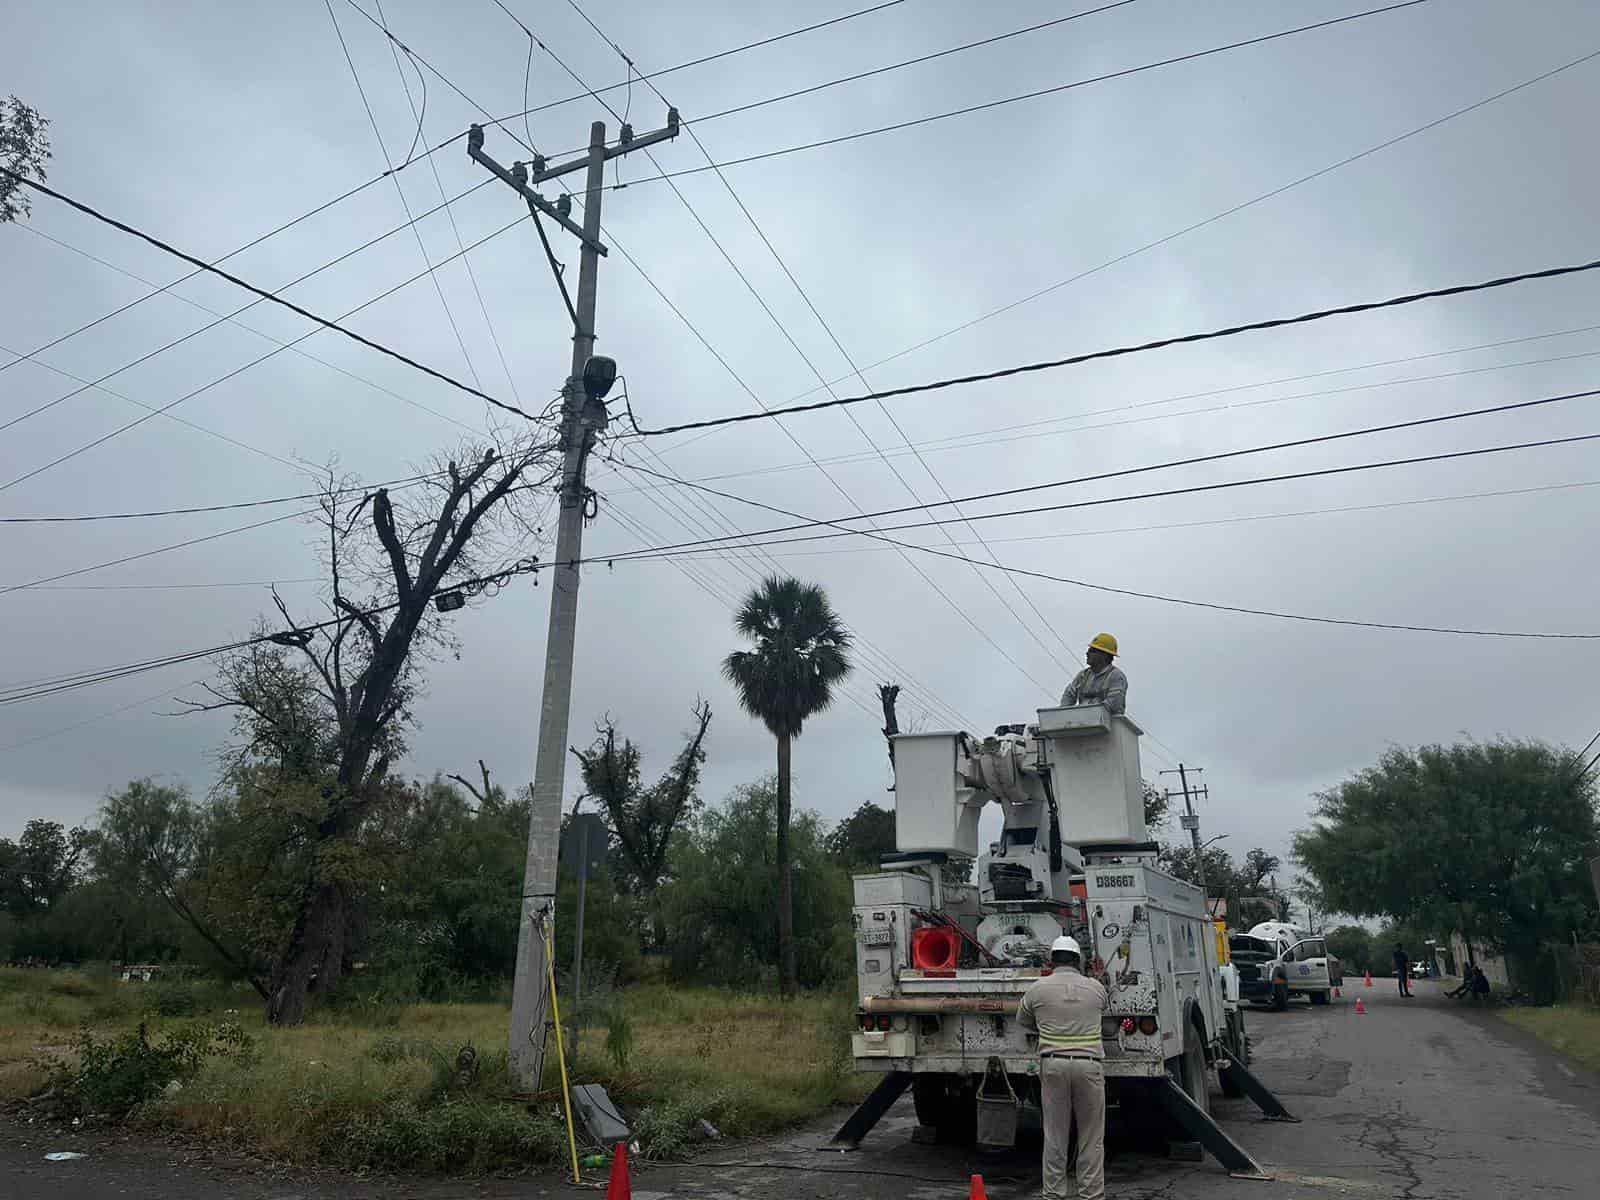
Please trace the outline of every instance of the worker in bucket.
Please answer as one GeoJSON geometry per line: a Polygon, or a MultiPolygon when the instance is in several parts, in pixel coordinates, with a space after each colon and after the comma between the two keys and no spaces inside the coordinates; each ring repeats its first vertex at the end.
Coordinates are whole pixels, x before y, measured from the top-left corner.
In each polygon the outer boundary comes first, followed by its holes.
{"type": "Polygon", "coordinates": [[[1118,642],[1112,634],[1101,632],[1092,639],[1086,653],[1086,668],[1078,673],[1067,686],[1061,698],[1061,707],[1100,703],[1104,704],[1111,713],[1120,714],[1125,711],[1128,682],[1126,675],[1112,663],[1118,652],[1118,642]]]}
{"type": "Polygon", "coordinates": [[[1102,1019],[1109,998],[1105,986],[1080,972],[1082,957],[1078,942],[1071,936],[1056,937],[1051,947],[1052,974],[1039,978],[1023,995],[1016,1019],[1023,1030],[1037,1037],[1044,1139],[1042,1167],[1044,1200],[1069,1200],[1067,1176],[1071,1131],[1075,1116],[1077,1124],[1077,1192],[1081,1200],[1104,1200],[1105,1085],[1103,1068],[1102,1019]]]}

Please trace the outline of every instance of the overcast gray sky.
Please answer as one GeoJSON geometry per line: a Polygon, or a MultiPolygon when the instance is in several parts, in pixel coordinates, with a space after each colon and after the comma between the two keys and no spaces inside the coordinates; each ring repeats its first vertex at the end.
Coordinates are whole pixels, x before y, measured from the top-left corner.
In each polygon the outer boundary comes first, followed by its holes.
{"type": "MultiPolygon", "coordinates": [[[[1600,48],[1600,6],[1436,0],[1399,11],[966,116],[727,169],[726,180],[874,389],[1592,258],[1596,170],[1588,151],[1600,58],[1031,300],[1030,295],[1600,48]],[[1010,304],[1009,310],[875,368],[874,363],[1010,304]]],[[[795,753],[800,802],[834,819],[886,794],[875,684],[902,683],[902,718],[940,729],[951,709],[980,731],[1051,702],[1095,631],[1119,636],[1150,777],[1181,759],[1206,767],[1205,832],[1283,853],[1312,796],[1396,744],[1507,734],[1583,744],[1600,721],[1590,690],[1596,644],[1361,630],[1210,611],[1019,578],[910,553],[947,602],[891,547],[838,538],[789,547],[780,567],[824,586],[862,644],[842,701],[809,725],[795,753]]],[[[618,447],[629,460],[818,518],[954,496],[1598,386],[1600,281],[1583,276],[887,402],[785,420],[618,447]]],[[[11,3],[1,84],[51,118],[51,184],[207,258],[223,254],[403,160],[416,130],[417,72],[347,0],[331,4],[384,140],[378,145],[324,3],[11,3]]],[[[1382,622],[1596,633],[1592,540],[1600,467],[1584,445],[977,523],[1002,563],[1107,585],[1224,604],[1382,622]]],[[[246,371],[156,419],[0,493],[0,516],[68,514],[229,502],[303,491],[304,478],[275,457],[339,463],[370,481],[405,474],[463,431],[394,395],[481,428],[480,402],[326,332],[246,371]]],[[[703,125],[705,149],[726,160],[942,112],[1362,10],[1362,2],[1140,0],[1078,21],[703,125]]],[[[660,769],[700,694],[715,708],[704,791],[712,799],[770,769],[773,745],[718,676],[736,596],[770,562],[722,555],[588,569],[582,590],[572,740],[608,711],[660,769]]],[[[314,611],[318,566],[310,528],[288,521],[5,595],[4,685],[212,645],[250,632],[274,579],[296,610],[314,611]]],[[[819,384],[778,323],[830,381],[852,370],[722,183],[709,171],[678,180],[682,202],[638,154],[617,166],[603,209],[610,234],[766,405],[789,401],[819,384]],[[691,205],[772,311],[770,318],[701,229],[691,205]]],[[[225,720],[160,716],[206,669],[197,663],[0,709],[0,835],[37,816],[86,821],[106,790],[147,774],[208,788],[225,720]]],[[[477,289],[459,260],[358,314],[353,327],[496,395],[532,403],[560,385],[570,352],[564,314],[533,230],[525,222],[469,255],[477,289]]],[[[523,581],[455,616],[462,654],[432,667],[407,772],[468,771],[480,756],[509,783],[530,777],[549,590],[523,581]]],[[[908,0],[876,13],[659,80],[685,119],[1050,19],[1072,5],[908,0]]],[[[28,223],[0,228],[0,363],[133,299],[184,270],[159,252],[41,197],[28,223]]],[[[754,408],[754,400],[615,249],[600,272],[599,349],[618,358],[640,421],[656,425],[754,408]]],[[[272,349],[260,334],[226,323],[107,382],[0,436],[3,483],[272,349]]],[[[1598,431],[1592,399],[1027,497],[1045,503],[1598,431]]],[[[224,282],[198,278],[0,374],[0,417],[13,418],[90,380],[212,319],[248,299],[224,282]]],[[[491,0],[387,0],[393,34],[497,117],[522,110],[528,38],[491,0]]],[[[849,11],[851,3],[662,4],[593,0],[587,12],[646,72],[849,11]]],[[[603,466],[593,555],[784,523],[771,514],[603,466]]],[[[280,515],[275,509],[99,524],[4,526],[4,587],[280,515]]],[[[274,288],[406,220],[394,182],[385,181],[229,261],[247,278],[274,288]]],[[[404,233],[285,293],[311,310],[338,315],[423,268],[417,238],[404,233]]],[[[508,4],[589,85],[623,80],[625,64],[564,2],[508,4]]],[[[417,225],[433,262],[515,219],[517,199],[495,184],[417,225]]],[[[414,213],[482,181],[459,142],[397,176],[414,213]]],[[[589,97],[506,125],[551,154],[584,144],[601,106],[589,97]]],[[[426,70],[425,147],[482,114],[426,70]]],[[[537,46],[526,86],[535,105],[579,90],[537,46]]],[[[607,96],[641,132],[664,123],[663,104],[640,84],[607,96]]],[[[279,339],[310,327],[265,305],[240,319],[279,339]]],[[[705,164],[687,135],[654,151],[667,172],[705,164]]],[[[505,163],[526,153],[494,127],[486,146],[505,163]]],[[[986,557],[971,528],[956,526],[961,552],[986,557]]],[[[939,528],[900,536],[949,549],[939,528]]]]}

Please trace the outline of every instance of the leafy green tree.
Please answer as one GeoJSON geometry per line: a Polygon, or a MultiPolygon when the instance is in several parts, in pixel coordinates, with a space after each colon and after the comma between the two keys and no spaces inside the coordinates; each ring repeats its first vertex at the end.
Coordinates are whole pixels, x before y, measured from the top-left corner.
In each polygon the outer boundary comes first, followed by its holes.
{"type": "Polygon", "coordinates": [[[0,906],[20,919],[25,919],[51,908],[78,883],[89,835],[83,828],[66,829],[58,822],[36,819],[27,822],[17,841],[0,838],[0,906]]]}
{"type": "Polygon", "coordinates": [[[1422,930],[1461,930],[1471,946],[1514,955],[1533,954],[1544,941],[1564,941],[1589,918],[1594,905],[1585,862],[1600,849],[1594,785],[1577,753],[1534,741],[1502,740],[1392,749],[1377,764],[1317,797],[1313,826],[1295,837],[1295,857],[1313,879],[1325,909],[1361,916],[1381,916],[1422,930]]]}
{"type": "MultiPolygon", "coordinates": [[[[778,880],[776,779],[771,778],[740,788],[722,805],[699,813],[672,847],[672,880],[662,889],[668,915],[669,955],[676,976],[744,987],[778,969],[777,916],[770,900],[778,880]]],[[[817,987],[840,981],[852,971],[849,878],[825,847],[823,823],[815,813],[803,810],[793,815],[790,833],[796,937],[792,943],[798,983],[817,987]]]]}
{"type": "Polygon", "coordinates": [[[92,849],[96,871],[127,893],[157,896],[223,966],[250,982],[264,1001],[268,995],[265,973],[283,904],[274,914],[274,870],[283,873],[282,855],[251,852],[272,847],[271,837],[236,804],[222,799],[210,805],[196,804],[183,788],[168,787],[143,778],[105,797],[92,849]]]}
{"type": "Polygon", "coordinates": [[[824,845],[828,852],[844,865],[853,868],[877,868],[882,855],[892,852],[896,849],[895,812],[868,801],[826,835],[824,845]]]}
{"type": "Polygon", "coordinates": [[[12,94],[0,108],[0,223],[12,222],[31,212],[30,191],[17,177],[30,177],[42,182],[46,177],[44,165],[51,155],[47,130],[49,121],[12,94]]]}
{"type": "Polygon", "coordinates": [[[1360,974],[1373,969],[1378,962],[1373,935],[1365,927],[1354,925],[1341,925],[1326,934],[1325,939],[1327,947],[1331,954],[1338,958],[1347,973],[1360,974]]]}
{"type": "Polygon", "coordinates": [[[1142,780],[1143,810],[1144,819],[1147,829],[1152,835],[1158,830],[1164,828],[1169,819],[1171,799],[1165,791],[1147,780],[1142,780]]]}
{"type": "Polygon", "coordinates": [[[805,721],[830,706],[835,688],[852,670],[848,650],[852,640],[820,587],[773,575],[748,595],[735,616],[735,629],[755,647],[729,653],[722,667],[748,714],[762,721],[777,740],[776,808],[777,928],[782,991],[788,996],[796,992],[798,976],[794,926],[793,879],[790,850],[792,741],[801,735],[805,721]]]}

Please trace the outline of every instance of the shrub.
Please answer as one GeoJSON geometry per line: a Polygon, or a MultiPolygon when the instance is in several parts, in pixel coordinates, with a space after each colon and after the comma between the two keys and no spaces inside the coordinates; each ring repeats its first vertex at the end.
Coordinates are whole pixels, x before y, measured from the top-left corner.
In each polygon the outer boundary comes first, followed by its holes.
{"type": "Polygon", "coordinates": [[[733,1090],[720,1088],[690,1090],[670,1100],[659,1101],[641,1109],[633,1124],[633,1130],[649,1158],[674,1159],[683,1157],[690,1146],[700,1138],[699,1123],[703,1119],[715,1125],[731,1125],[737,1118],[737,1100],[733,1090]]]}
{"type": "Polygon", "coordinates": [[[159,1043],[152,1043],[143,1022],[137,1029],[103,1041],[86,1027],[79,1031],[76,1064],[54,1059],[45,1063],[57,1099],[64,1108],[122,1116],[161,1093],[171,1083],[194,1077],[208,1058],[216,1056],[250,1057],[255,1047],[241,1026],[232,1023],[196,1024],[169,1031],[159,1043]]]}

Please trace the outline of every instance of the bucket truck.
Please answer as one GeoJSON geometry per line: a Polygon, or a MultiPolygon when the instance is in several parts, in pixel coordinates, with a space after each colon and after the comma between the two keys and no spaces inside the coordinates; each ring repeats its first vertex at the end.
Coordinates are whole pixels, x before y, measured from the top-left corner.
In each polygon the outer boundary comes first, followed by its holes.
{"type": "Polygon", "coordinates": [[[1051,971],[1048,947],[1055,937],[1069,932],[1083,945],[1087,972],[1105,982],[1110,1002],[1102,1025],[1108,1100],[1124,1117],[1181,1140],[1198,1141],[1235,1172],[1260,1175],[1259,1167],[1209,1117],[1209,1072],[1215,1071],[1225,1095],[1251,1095],[1270,1117],[1294,1119],[1248,1072],[1249,1046],[1225,938],[1208,915],[1201,890],[1161,869],[1144,821],[1138,725],[1098,704],[1038,710],[1034,724],[1002,726],[986,738],[959,731],[894,735],[896,848],[877,872],[855,876],[853,918],[859,1002],[851,1037],[855,1068],[883,1078],[833,1139],[834,1147],[853,1148],[900,1095],[910,1089],[918,1121],[939,1138],[997,1147],[1013,1144],[1019,1124],[1038,1122],[1038,1050],[1014,1019],[1020,998],[1031,984],[1051,971]],[[979,815],[991,803],[1000,809],[1000,837],[979,854],[979,815]],[[975,863],[975,882],[953,882],[975,863]]]}

